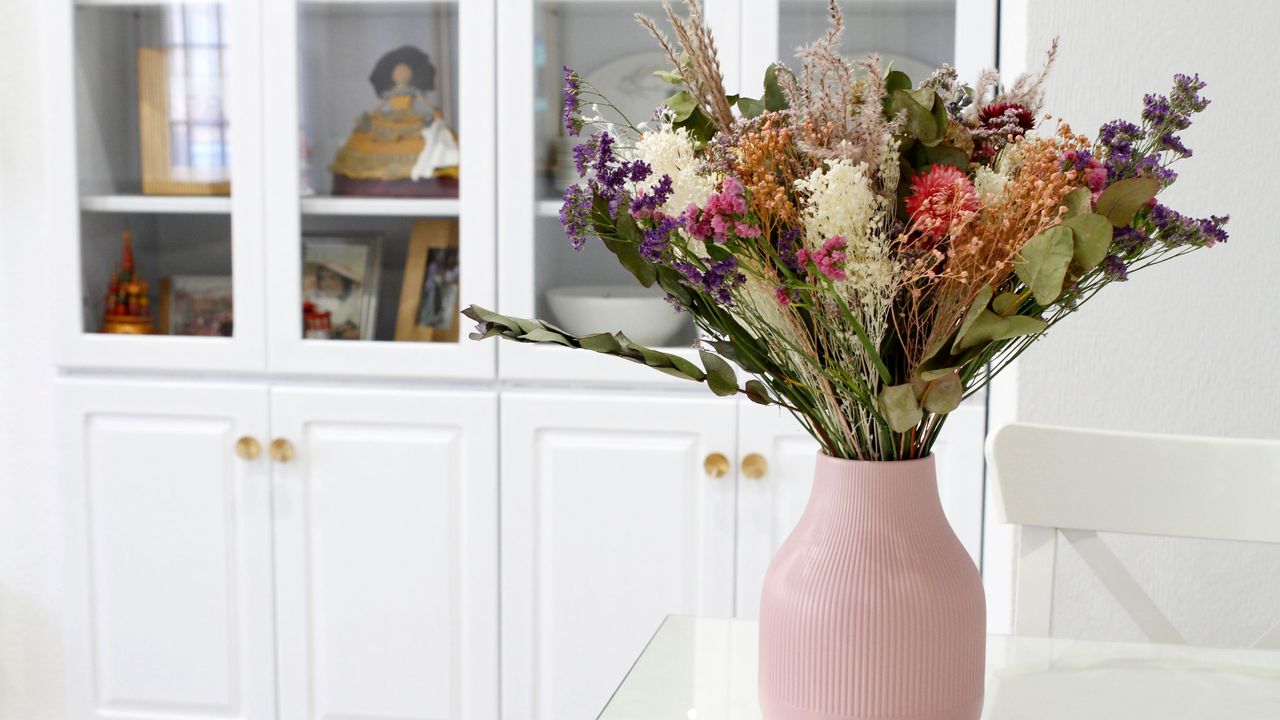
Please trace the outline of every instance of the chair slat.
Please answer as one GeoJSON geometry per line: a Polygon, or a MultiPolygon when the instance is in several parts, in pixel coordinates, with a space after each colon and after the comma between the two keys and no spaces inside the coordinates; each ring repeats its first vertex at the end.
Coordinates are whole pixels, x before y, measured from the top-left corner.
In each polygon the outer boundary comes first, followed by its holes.
{"type": "Polygon", "coordinates": [[[1185,640],[1164,613],[1160,610],[1096,532],[1066,529],[1061,533],[1073,546],[1098,578],[1150,640],[1164,643],[1185,644],[1185,640]]]}

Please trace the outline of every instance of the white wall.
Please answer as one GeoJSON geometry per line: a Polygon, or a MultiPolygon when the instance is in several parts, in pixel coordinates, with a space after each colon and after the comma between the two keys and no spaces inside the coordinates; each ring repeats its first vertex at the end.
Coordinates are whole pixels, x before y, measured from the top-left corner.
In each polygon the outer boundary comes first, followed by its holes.
{"type": "MultiPolygon", "coordinates": [[[[1034,66],[1054,35],[1060,37],[1060,54],[1048,90],[1047,110],[1068,119],[1075,130],[1093,135],[1101,123],[1120,115],[1136,121],[1143,92],[1167,92],[1174,72],[1198,72],[1208,85],[1204,94],[1214,101],[1183,137],[1196,156],[1175,166],[1184,177],[1161,199],[1182,212],[1198,216],[1230,213],[1231,242],[1135,275],[1129,283],[1110,286],[1079,314],[1058,326],[1020,361],[1017,379],[1017,413],[1020,420],[1102,428],[1241,437],[1280,438],[1280,374],[1276,369],[1280,342],[1280,231],[1275,212],[1280,200],[1280,104],[1276,92],[1280,52],[1272,31],[1280,25],[1280,3],[1172,0],[1027,0],[1027,63],[1034,66]]],[[[1236,644],[1250,641],[1280,617],[1280,548],[1127,538],[1107,539],[1192,642],[1236,644]]],[[[1136,630],[1069,549],[1060,562],[1054,620],[1055,635],[1139,638],[1136,630]]]]}
{"type": "Polygon", "coordinates": [[[45,97],[40,88],[51,81],[42,70],[40,31],[41,2],[7,2],[0,25],[0,179],[0,294],[5,298],[0,309],[0,719],[63,718],[57,611],[60,601],[61,555],[57,484],[53,472],[55,448],[52,439],[51,381],[53,373],[46,288],[49,276],[43,198],[47,177],[41,151],[42,143],[55,141],[44,136],[45,97]]]}

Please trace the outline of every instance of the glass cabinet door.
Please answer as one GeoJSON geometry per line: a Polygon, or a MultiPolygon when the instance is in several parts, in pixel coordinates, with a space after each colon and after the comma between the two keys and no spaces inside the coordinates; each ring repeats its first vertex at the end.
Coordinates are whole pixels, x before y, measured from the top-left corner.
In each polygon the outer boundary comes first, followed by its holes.
{"type": "Polygon", "coordinates": [[[69,365],[252,369],[262,367],[261,230],[261,181],[258,148],[258,5],[252,0],[141,2],[79,0],[70,6],[66,83],[69,105],[50,119],[65,128],[65,162],[77,212],[56,214],[57,236],[71,238],[70,252],[59,257],[59,276],[70,279],[59,295],[66,304],[58,309],[60,361],[69,365]]]}
{"type": "Polygon", "coordinates": [[[357,2],[303,1],[265,4],[264,123],[268,160],[267,267],[269,367],[292,372],[484,378],[494,373],[494,346],[469,342],[459,310],[470,304],[493,306],[493,134],[494,122],[492,3],[481,0],[368,0],[357,2]]]}
{"type": "MultiPolygon", "coordinates": [[[[667,26],[659,0],[522,0],[510,3],[499,22],[499,95],[503,116],[513,119],[499,134],[500,257],[499,268],[499,302],[503,313],[545,319],[575,334],[620,330],[639,344],[697,353],[690,349],[696,333],[689,316],[676,314],[658,287],[643,289],[595,237],[576,252],[561,227],[559,216],[564,189],[578,181],[571,150],[598,128],[587,127],[580,136],[570,136],[563,125],[564,101],[562,91],[565,66],[576,71],[619,108],[599,107],[599,114],[609,122],[644,122],[675,89],[652,73],[670,65],[661,49],[634,16],[640,12],[667,26]]],[[[504,376],[531,379],[571,379],[656,383],[679,383],[651,370],[588,353],[564,353],[557,348],[503,343],[500,349],[504,376]]],[[[728,3],[715,0],[707,4],[707,17],[717,28],[725,76],[736,77],[736,13],[722,10],[728,3]]]]}

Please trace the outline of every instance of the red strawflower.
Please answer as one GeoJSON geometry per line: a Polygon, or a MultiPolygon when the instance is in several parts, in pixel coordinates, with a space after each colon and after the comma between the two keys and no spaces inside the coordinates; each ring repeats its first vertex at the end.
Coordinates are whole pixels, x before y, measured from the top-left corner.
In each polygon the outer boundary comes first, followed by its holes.
{"type": "Polygon", "coordinates": [[[932,165],[924,172],[917,175],[912,182],[910,194],[905,199],[906,208],[910,217],[911,227],[922,239],[931,240],[923,249],[928,250],[933,248],[938,240],[946,236],[954,226],[965,225],[979,210],[979,201],[976,191],[967,175],[957,168],[947,165],[932,165]]]}
{"type": "Polygon", "coordinates": [[[1034,116],[1029,109],[1020,104],[1001,102],[996,102],[983,107],[978,113],[979,122],[983,125],[988,125],[994,119],[1003,119],[1009,111],[1013,111],[1012,118],[1025,132],[1033,129],[1035,122],[1034,116]]]}

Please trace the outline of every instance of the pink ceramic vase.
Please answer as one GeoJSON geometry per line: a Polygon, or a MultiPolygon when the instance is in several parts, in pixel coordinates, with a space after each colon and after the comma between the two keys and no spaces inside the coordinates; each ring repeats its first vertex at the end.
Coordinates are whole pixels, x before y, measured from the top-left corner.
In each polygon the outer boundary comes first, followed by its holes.
{"type": "Polygon", "coordinates": [[[938,496],[934,458],[895,462],[867,462],[836,459],[819,454],[810,500],[797,526],[776,553],[765,576],[760,615],[759,694],[764,720],[978,720],[982,709],[985,643],[985,598],[979,573],[945,518],[938,496]]]}

